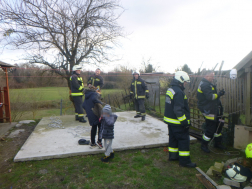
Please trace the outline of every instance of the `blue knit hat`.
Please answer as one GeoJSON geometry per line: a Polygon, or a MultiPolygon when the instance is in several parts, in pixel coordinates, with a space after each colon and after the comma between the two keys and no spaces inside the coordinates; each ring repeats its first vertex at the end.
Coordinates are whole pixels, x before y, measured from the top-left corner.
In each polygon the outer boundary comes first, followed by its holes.
{"type": "Polygon", "coordinates": [[[111,114],[112,113],[111,106],[107,104],[103,107],[102,112],[105,113],[111,114]]]}

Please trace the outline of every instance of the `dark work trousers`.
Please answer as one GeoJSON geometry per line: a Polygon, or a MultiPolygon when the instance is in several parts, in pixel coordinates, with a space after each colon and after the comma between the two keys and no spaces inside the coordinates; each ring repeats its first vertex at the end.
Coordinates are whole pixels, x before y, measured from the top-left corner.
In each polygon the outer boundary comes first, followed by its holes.
{"type": "Polygon", "coordinates": [[[220,121],[214,121],[207,119],[206,120],[206,128],[205,135],[209,138],[213,138],[214,134],[215,133],[220,134],[222,130],[222,128],[224,124],[219,122],[220,121]],[[218,131],[216,131],[217,129],[218,128],[218,131]],[[217,127],[219,126],[219,128],[217,127]]]}
{"type": "Polygon", "coordinates": [[[191,163],[190,156],[190,154],[184,155],[183,156],[183,152],[187,152],[190,153],[189,144],[190,146],[189,129],[190,128],[185,128],[184,126],[170,125],[172,124],[168,125],[169,135],[169,148],[178,149],[178,151],[176,152],[170,152],[169,150],[169,159],[179,159],[179,163],[182,165],[187,165],[185,164],[191,163]]]}
{"type": "MultiPolygon", "coordinates": [[[[95,143],[95,139],[97,131],[97,126],[98,128],[98,133],[99,135],[100,131],[101,124],[100,123],[97,125],[92,126],[91,133],[91,143],[94,144],[95,143]]],[[[99,142],[103,141],[101,140],[103,139],[98,139],[99,142]]]]}
{"type": "MultiPolygon", "coordinates": [[[[222,130],[224,123],[217,121],[216,121],[205,119],[206,121],[206,125],[205,136],[207,136],[207,137],[212,139],[215,133],[220,134],[222,130]],[[217,127],[219,126],[219,128],[217,127]],[[218,128],[218,131],[217,129],[218,128]]],[[[215,140],[219,141],[217,140],[219,139],[221,143],[221,137],[217,135],[216,137],[215,135],[215,140]]]]}
{"type": "Polygon", "coordinates": [[[137,114],[144,115],[145,115],[145,104],[144,106],[145,99],[135,99],[135,107],[137,114]]]}
{"type": "Polygon", "coordinates": [[[72,96],[73,98],[75,108],[75,112],[76,116],[78,114],[79,117],[83,117],[84,116],[84,112],[82,106],[82,102],[83,104],[82,97],[84,96],[72,96]]]}

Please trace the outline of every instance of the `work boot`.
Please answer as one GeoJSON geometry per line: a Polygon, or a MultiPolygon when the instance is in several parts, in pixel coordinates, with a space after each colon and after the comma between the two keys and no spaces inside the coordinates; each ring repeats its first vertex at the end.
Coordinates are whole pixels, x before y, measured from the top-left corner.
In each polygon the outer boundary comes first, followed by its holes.
{"type": "Polygon", "coordinates": [[[210,151],[208,147],[208,141],[206,141],[202,139],[201,146],[201,150],[202,150],[207,153],[210,153],[210,151]]]}
{"type": "Polygon", "coordinates": [[[196,163],[192,163],[190,157],[191,156],[179,156],[179,165],[183,167],[187,167],[192,168],[196,167],[196,163]]]}
{"type": "Polygon", "coordinates": [[[169,156],[168,161],[175,161],[179,160],[179,156],[178,152],[169,152],[169,156]]]}
{"type": "Polygon", "coordinates": [[[109,160],[112,158],[109,156],[105,156],[101,158],[101,161],[106,163],[110,161],[109,160]]]}
{"type": "Polygon", "coordinates": [[[110,157],[112,160],[114,157],[114,152],[115,151],[111,152],[110,157]]]}
{"type": "Polygon", "coordinates": [[[85,117],[79,117],[79,122],[86,123],[87,121],[83,118],[85,117]]]}
{"type": "Polygon", "coordinates": [[[133,117],[135,118],[142,117],[138,114],[137,114],[133,117]]]}
{"type": "Polygon", "coordinates": [[[75,115],[75,120],[78,121],[79,121],[79,116],[77,115],[75,115]]]}
{"type": "Polygon", "coordinates": [[[180,166],[185,167],[191,168],[195,168],[197,166],[196,163],[191,163],[193,162],[186,164],[180,164],[180,166]]]}
{"type": "Polygon", "coordinates": [[[144,121],[145,119],[145,115],[141,117],[143,118],[140,120],[144,121]]]}

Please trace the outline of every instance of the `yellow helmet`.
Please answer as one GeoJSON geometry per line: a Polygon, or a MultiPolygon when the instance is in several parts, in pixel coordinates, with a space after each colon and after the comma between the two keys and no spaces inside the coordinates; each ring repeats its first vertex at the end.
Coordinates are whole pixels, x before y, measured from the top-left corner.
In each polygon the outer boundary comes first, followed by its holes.
{"type": "Polygon", "coordinates": [[[251,143],[249,144],[248,144],[245,150],[246,157],[248,158],[252,158],[252,143],[251,143]]]}

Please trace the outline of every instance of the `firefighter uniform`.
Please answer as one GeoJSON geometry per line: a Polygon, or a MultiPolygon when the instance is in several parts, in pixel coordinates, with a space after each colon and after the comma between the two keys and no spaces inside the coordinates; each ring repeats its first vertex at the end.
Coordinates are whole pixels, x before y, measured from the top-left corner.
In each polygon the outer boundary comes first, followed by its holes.
{"type": "Polygon", "coordinates": [[[221,145],[222,137],[222,133],[221,135],[222,128],[224,124],[224,120],[220,119],[223,114],[223,108],[221,102],[219,98],[220,96],[224,95],[224,90],[220,92],[217,94],[216,86],[211,83],[207,79],[203,78],[198,87],[197,94],[197,98],[198,100],[197,104],[199,109],[202,113],[205,119],[206,127],[205,133],[204,133],[202,139],[203,137],[201,148],[204,151],[209,153],[208,144],[210,140],[214,137],[214,147],[224,149],[226,148],[221,145]]]}
{"type": "Polygon", "coordinates": [[[187,98],[184,92],[183,93],[184,87],[181,82],[174,78],[171,83],[171,87],[167,89],[166,95],[165,104],[164,123],[168,124],[169,136],[169,161],[179,160],[179,164],[182,166],[190,167],[194,167],[197,165],[191,162],[189,145],[190,145],[189,131],[190,121],[190,110],[188,104],[187,98]]]}
{"type": "Polygon", "coordinates": [[[98,75],[93,74],[95,75],[89,77],[88,80],[87,85],[91,84],[92,86],[97,87],[100,91],[103,86],[103,80],[102,76],[98,75]]]}
{"type": "Polygon", "coordinates": [[[148,98],[149,98],[149,91],[146,84],[144,80],[140,78],[140,75],[137,80],[134,78],[131,83],[131,89],[130,93],[131,97],[134,97],[135,101],[135,107],[137,115],[134,117],[142,117],[142,120],[144,120],[146,114],[145,111],[145,104],[144,106],[145,97],[148,98]]]}
{"type": "Polygon", "coordinates": [[[82,106],[83,101],[82,99],[83,95],[83,91],[84,87],[82,77],[74,71],[72,76],[70,78],[71,91],[71,95],[73,98],[75,109],[76,120],[79,120],[81,122],[86,122],[86,120],[84,118],[84,112],[82,106]]]}

